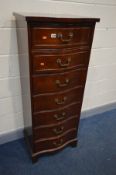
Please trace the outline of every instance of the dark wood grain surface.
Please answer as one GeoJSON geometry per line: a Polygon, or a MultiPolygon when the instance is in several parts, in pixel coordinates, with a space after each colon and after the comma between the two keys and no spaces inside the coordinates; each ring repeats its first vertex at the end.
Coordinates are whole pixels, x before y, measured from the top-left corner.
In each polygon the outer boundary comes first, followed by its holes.
{"type": "Polygon", "coordinates": [[[71,103],[71,104],[64,107],[62,107],[56,110],[53,109],[52,111],[47,111],[43,112],[41,111],[34,113],[33,118],[34,126],[36,127],[44,125],[57,124],[59,122],[64,121],[71,118],[71,117],[76,116],[77,116],[78,119],[80,115],[80,109],[81,103],[77,102],[73,102],[75,103],[71,103]]]}
{"type": "Polygon", "coordinates": [[[76,129],[71,129],[73,130],[69,130],[65,135],[55,138],[51,139],[52,140],[37,141],[36,141],[34,146],[35,148],[35,152],[38,152],[40,154],[45,152],[49,152],[50,150],[50,152],[61,149],[63,147],[69,144],[70,143],[74,142],[76,140],[76,136],[77,134],[76,129]]]}
{"type": "Polygon", "coordinates": [[[36,112],[41,111],[45,111],[54,109],[58,109],[65,106],[75,102],[78,101],[78,102],[82,101],[83,93],[84,88],[82,87],[75,87],[75,88],[62,92],[57,93],[57,92],[46,94],[41,94],[33,96],[32,100],[33,104],[33,111],[36,112]]]}
{"type": "Polygon", "coordinates": [[[59,92],[70,89],[77,86],[82,87],[84,86],[85,82],[87,69],[77,69],[72,71],[59,73],[53,74],[43,74],[35,75],[31,78],[34,80],[32,80],[33,84],[33,94],[45,93],[54,92],[59,92]]]}
{"type": "MultiPolygon", "coordinates": [[[[44,153],[53,152],[59,150],[68,145],[76,146],[78,126],[83,98],[84,91],[86,80],[91,48],[92,44],[95,25],[99,20],[98,18],[60,18],[36,16],[31,16],[15,14],[17,21],[17,25],[20,29],[24,23],[26,34],[27,40],[25,41],[27,50],[24,51],[29,55],[28,59],[24,59],[20,58],[21,66],[20,65],[22,77],[29,77],[27,78],[23,78],[22,85],[22,88],[25,92],[28,91],[29,101],[23,99],[25,131],[28,142],[31,148],[31,152],[32,160],[36,160],[37,156],[44,153]],[[24,80],[26,80],[28,87],[23,84],[24,80]],[[28,123],[30,119],[29,116],[31,116],[30,126],[28,123]],[[28,68],[28,72],[26,75],[26,66],[28,68]],[[28,108],[28,103],[32,105],[28,108]],[[29,134],[30,129],[31,133],[29,134]]],[[[18,34],[19,38],[18,42],[19,46],[19,50],[23,50],[24,40],[18,34]]]]}
{"type": "Polygon", "coordinates": [[[85,27],[79,28],[81,27],[69,28],[51,28],[43,27],[45,28],[38,27],[34,27],[31,29],[32,49],[41,48],[55,48],[72,47],[76,45],[89,45],[91,43],[91,39],[92,29],[89,27],[85,27]]]}
{"type": "Polygon", "coordinates": [[[37,127],[34,128],[35,133],[34,134],[34,139],[37,140],[48,140],[54,137],[55,138],[65,134],[67,131],[75,128],[76,130],[78,122],[77,123],[78,119],[77,121],[77,116],[78,115],[74,116],[71,118],[64,121],[57,122],[57,124],[44,125],[37,127]]]}
{"type": "Polygon", "coordinates": [[[32,54],[33,60],[32,58],[33,66],[33,73],[36,74],[47,72],[50,73],[50,72],[61,71],[65,71],[71,69],[87,67],[89,62],[89,57],[90,51],[85,51],[87,50],[81,51],[79,52],[77,49],[76,51],[72,51],[69,53],[63,53],[57,54],[59,53],[53,54],[41,54],[37,53],[37,52],[32,54]]]}

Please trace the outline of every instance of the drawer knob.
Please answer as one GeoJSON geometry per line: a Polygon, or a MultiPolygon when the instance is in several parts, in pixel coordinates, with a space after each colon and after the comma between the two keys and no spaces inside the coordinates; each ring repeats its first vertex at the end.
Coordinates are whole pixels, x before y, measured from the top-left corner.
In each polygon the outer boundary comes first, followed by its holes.
{"type": "Polygon", "coordinates": [[[62,101],[61,99],[60,101],[57,97],[55,100],[56,104],[60,105],[65,103],[65,102],[67,98],[68,97],[63,97],[62,101]]]}
{"type": "Polygon", "coordinates": [[[67,63],[62,63],[61,59],[57,59],[57,65],[58,63],[60,67],[68,67],[69,66],[71,61],[71,57],[70,56],[67,60],[67,63]]]}
{"type": "Polygon", "coordinates": [[[61,134],[63,132],[64,128],[62,125],[60,128],[54,128],[53,131],[56,135],[61,134]]]}
{"type": "Polygon", "coordinates": [[[57,121],[64,119],[66,114],[64,111],[61,115],[55,114],[54,117],[57,121]]]}
{"type": "Polygon", "coordinates": [[[61,146],[63,143],[63,139],[60,139],[59,142],[54,141],[53,144],[53,145],[57,146],[61,146]]]}
{"type": "Polygon", "coordinates": [[[64,37],[62,33],[58,33],[58,35],[57,35],[59,39],[63,42],[70,42],[73,38],[74,35],[73,32],[69,32],[68,36],[67,37],[67,38],[64,37]]]}
{"type": "Polygon", "coordinates": [[[61,83],[60,80],[56,80],[56,84],[60,87],[64,87],[68,85],[69,83],[69,79],[67,79],[66,78],[65,83],[61,83]]]}

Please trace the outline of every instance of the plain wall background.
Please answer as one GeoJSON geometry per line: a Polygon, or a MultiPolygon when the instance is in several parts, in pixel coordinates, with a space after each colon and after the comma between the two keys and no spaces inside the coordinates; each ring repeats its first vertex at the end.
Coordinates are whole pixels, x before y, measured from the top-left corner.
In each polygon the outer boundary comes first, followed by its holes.
{"type": "Polygon", "coordinates": [[[22,104],[22,99],[20,82],[19,69],[18,57],[17,42],[16,31],[15,20],[13,16],[13,12],[26,12],[65,13],[69,13],[87,17],[100,17],[101,19],[100,23],[97,23],[94,38],[88,75],[86,86],[82,111],[90,109],[114,102],[116,102],[116,1],[114,0],[58,0],[60,1],[52,0],[0,0],[0,135],[16,130],[23,127],[22,104]]]}

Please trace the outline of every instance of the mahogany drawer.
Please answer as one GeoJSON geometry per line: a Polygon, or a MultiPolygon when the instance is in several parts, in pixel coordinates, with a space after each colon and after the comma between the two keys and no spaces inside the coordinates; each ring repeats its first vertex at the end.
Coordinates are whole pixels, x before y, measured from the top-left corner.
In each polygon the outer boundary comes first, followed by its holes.
{"type": "Polygon", "coordinates": [[[32,78],[33,90],[32,94],[33,93],[34,94],[43,93],[63,91],[64,90],[69,89],[76,86],[83,86],[85,82],[86,78],[86,75],[87,69],[77,69],[79,70],[75,70],[67,72],[60,73],[54,74],[41,74],[36,76],[35,74],[32,78]]]}
{"type": "Polygon", "coordinates": [[[46,72],[59,71],[66,70],[70,69],[77,68],[87,67],[89,62],[89,56],[90,52],[88,51],[77,51],[73,52],[65,54],[64,53],[54,54],[45,54],[33,53],[32,56],[32,67],[33,73],[40,73],[46,71],[46,72]]]}
{"type": "Polygon", "coordinates": [[[20,72],[23,77],[21,80],[22,92],[26,92],[22,97],[23,102],[24,114],[23,113],[24,121],[24,129],[25,139],[28,144],[33,162],[37,162],[36,161],[39,155],[43,153],[54,152],[61,149],[66,146],[70,145],[72,146],[76,146],[78,126],[79,122],[84,89],[85,85],[87,72],[94,33],[95,25],[100,19],[96,18],[78,18],[74,15],[58,14],[54,16],[52,15],[39,14],[25,13],[20,14],[14,13],[16,17],[17,31],[17,39],[18,43],[19,53],[26,53],[26,56],[22,57],[22,54],[20,54],[19,63],[20,61],[20,72]],[[22,28],[22,26],[24,30],[18,30],[22,28]]]}
{"type": "Polygon", "coordinates": [[[67,132],[64,136],[58,137],[54,139],[41,141],[36,141],[34,144],[35,152],[39,152],[42,153],[47,152],[51,150],[51,151],[61,149],[59,148],[63,147],[71,142],[78,139],[76,139],[77,131],[76,129],[72,129],[71,131],[67,132]]]}
{"type": "Polygon", "coordinates": [[[63,107],[70,104],[71,103],[78,101],[82,101],[82,99],[84,87],[76,87],[76,88],[58,93],[59,92],[55,93],[43,94],[33,96],[32,100],[33,104],[33,111],[36,112],[49,110],[56,109],[63,107]]]}
{"type": "Polygon", "coordinates": [[[32,49],[41,48],[56,48],[71,47],[79,45],[91,45],[91,35],[93,31],[94,30],[90,27],[84,27],[66,28],[56,28],[38,27],[34,27],[32,28],[31,29],[31,41],[32,49]]]}
{"type": "Polygon", "coordinates": [[[55,125],[51,125],[36,127],[34,129],[34,139],[37,140],[43,140],[51,138],[61,136],[59,135],[65,134],[66,131],[76,128],[78,123],[78,119],[76,116],[72,118],[62,122],[59,122],[59,123],[55,125]]]}
{"type": "Polygon", "coordinates": [[[39,112],[33,115],[33,124],[35,127],[44,125],[57,124],[59,124],[57,123],[71,118],[74,116],[77,116],[77,118],[79,117],[81,108],[79,107],[81,107],[81,103],[73,103],[65,107],[61,108],[57,110],[53,110],[51,113],[51,111],[47,112],[39,112]]]}

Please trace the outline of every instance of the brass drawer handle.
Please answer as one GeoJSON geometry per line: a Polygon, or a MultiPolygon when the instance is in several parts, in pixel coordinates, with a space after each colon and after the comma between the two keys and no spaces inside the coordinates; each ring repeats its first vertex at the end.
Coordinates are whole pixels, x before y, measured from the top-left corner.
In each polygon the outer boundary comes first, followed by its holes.
{"type": "Polygon", "coordinates": [[[66,114],[64,111],[61,115],[60,117],[58,114],[55,114],[54,117],[57,121],[64,119],[66,114]]]}
{"type": "Polygon", "coordinates": [[[57,97],[55,100],[56,104],[60,105],[65,103],[65,102],[67,98],[68,97],[65,97],[61,100],[60,101],[57,97]]]}
{"type": "Polygon", "coordinates": [[[53,131],[56,135],[61,134],[63,132],[64,128],[62,125],[60,128],[54,128],[53,131]]]}
{"type": "Polygon", "coordinates": [[[62,42],[68,42],[72,40],[74,35],[73,32],[71,32],[68,34],[68,38],[64,38],[62,33],[58,33],[58,35],[57,35],[59,39],[61,39],[62,42]]]}
{"type": "Polygon", "coordinates": [[[61,83],[60,80],[56,80],[56,84],[60,87],[64,87],[68,85],[69,83],[69,79],[67,79],[66,78],[65,83],[61,83]]]}
{"type": "Polygon", "coordinates": [[[62,67],[68,67],[69,66],[71,61],[71,57],[70,56],[67,60],[67,61],[68,62],[63,64],[61,60],[62,59],[57,59],[57,64],[59,64],[61,68],[62,67]]]}
{"type": "Polygon", "coordinates": [[[53,144],[53,145],[57,146],[61,146],[63,143],[63,139],[60,139],[59,142],[54,141],[53,144]]]}

